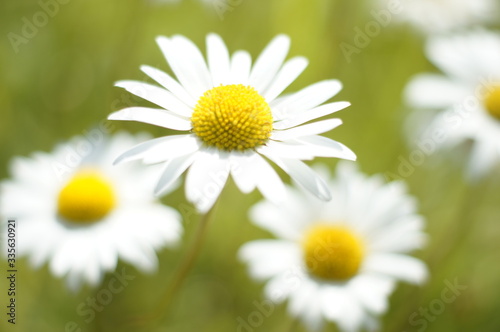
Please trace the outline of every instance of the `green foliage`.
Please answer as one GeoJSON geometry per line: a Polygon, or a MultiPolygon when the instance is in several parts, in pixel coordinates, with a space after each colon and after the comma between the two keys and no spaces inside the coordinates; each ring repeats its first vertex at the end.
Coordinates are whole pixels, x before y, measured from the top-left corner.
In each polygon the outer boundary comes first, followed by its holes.
{"type": "MultiPolygon", "coordinates": [[[[423,37],[406,28],[397,25],[385,27],[362,49],[347,59],[340,46],[342,42],[354,45],[355,27],[363,28],[371,20],[369,4],[361,1],[251,0],[234,1],[220,17],[223,8],[188,0],[170,5],[159,5],[147,0],[124,1],[68,0],[31,38],[14,48],[7,35],[12,32],[21,36],[25,22],[44,9],[37,0],[1,1],[0,18],[3,41],[0,45],[1,76],[0,81],[0,177],[8,178],[8,162],[15,155],[27,155],[36,150],[50,151],[54,145],[97,125],[112,111],[124,107],[129,103],[147,105],[113,86],[114,81],[125,79],[146,80],[138,68],[143,63],[170,71],[154,41],[155,35],[186,35],[204,50],[207,32],[219,32],[231,50],[248,49],[254,59],[271,38],[281,32],[292,37],[291,56],[304,55],[311,61],[308,69],[287,91],[294,91],[323,79],[338,78],[345,86],[335,100],[349,100],[353,106],[338,113],[344,124],[330,133],[330,137],[344,143],[357,153],[362,170],[368,173],[397,174],[403,157],[407,161],[411,152],[404,140],[405,120],[410,112],[404,107],[401,95],[406,82],[415,73],[434,70],[423,54],[423,37]]],[[[272,236],[248,223],[247,209],[261,198],[259,194],[243,195],[230,183],[223,192],[200,257],[161,323],[139,328],[126,325],[134,317],[154,310],[186,249],[199,217],[185,200],[181,189],[164,198],[165,203],[179,209],[185,216],[186,235],[182,246],[175,250],[163,250],[160,254],[160,269],[156,275],[144,275],[128,266],[124,267],[136,278],[98,314],[98,318],[87,324],[76,309],[99,290],[85,289],[77,294],[68,293],[61,280],[53,278],[45,267],[34,271],[23,258],[19,267],[18,324],[14,327],[6,323],[4,300],[5,279],[0,284],[2,315],[0,331],[64,331],[67,323],[73,321],[84,331],[110,331],[237,331],[239,317],[245,320],[256,310],[255,301],[262,302],[262,284],[253,282],[234,253],[246,241],[272,236]]],[[[428,319],[426,331],[498,331],[500,298],[496,295],[500,278],[499,172],[472,187],[464,183],[462,170],[449,155],[427,156],[405,180],[420,203],[419,211],[427,218],[429,242],[425,250],[415,254],[428,262],[432,278],[422,287],[400,284],[391,298],[390,311],[383,316],[383,331],[417,331],[422,325],[412,326],[408,320],[414,312],[421,318],[420,308],[436,306],[448,281],[457,280],[468,288],[451,303],[446,303],[443,312],[428,319]]],[[[306,331],[288,317],[282,304],[254,331],[306,331]]],[[[138,123],[113,122],[114,130],[147,131],[156,136],[165,135],[165,129],[138,123]]],[[[333,169],[336,161],[320,160],[333,169]]],[[[324,331],[335,331],[330,324],[324,331]]],[[[110,275],[101,286],[106,287],[110,275]]]]}

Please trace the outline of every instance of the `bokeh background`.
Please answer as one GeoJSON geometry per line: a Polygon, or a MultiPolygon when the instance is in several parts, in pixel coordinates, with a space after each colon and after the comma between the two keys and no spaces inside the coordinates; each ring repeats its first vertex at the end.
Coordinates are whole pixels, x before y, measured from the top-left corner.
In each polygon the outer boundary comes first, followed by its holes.
{"type": "MultiPolygon", "coordinates": [[[[50,151],[54,145],[97,125],[111,112],[131,104],[144,106],[148,103],[112,86],[115,81],[123,79],[147,80],[138,68],[142,63],[170,71],[153,39],[158,35],[184,34],[204,50],[206,33],[215,32],[222,36],[231,51],[247,48],[254,58],[277,33],[286,33],[292,37],[291,56],[302,55],[310,59],[310,66],[286,91],[294,91],[320,80],[337,77],[345,86],[335,100],[349,100],[353,106],[336,114],[345,123],[327,135],[344,143],[357,153],[362,170],[369,174],[382,173],[391,181],[396,173],[402,176],[419,202],[419,210],[427,219],[428,244],[425,250],[414,254],[427,262],[432,278],[422,287],[400,284],[390,299],[390,309],[382,318],[382,331],[500,331],[500,173],[498,169],[487,178],[471,185],[464,180],[462,162],[466,149],[424,156],[423,161],[404,174],[400,172],[402,160],[408,160],[412,151],[405,137],[410,112],[403,102],[402,92],[411,75],[424,71],[435,71],[423,53],[424,37],[407,26],[394,24],[382,28],[367,46],[347,59],[340,48],[342,42],[353,45],[357,27],[363,29],[373,18],[374,1],[308,0],[237,0],[221,2],[226,8],[191,0],[170,4],[141,0],[74,0],[56,1],[1,0],[0,5],[0,141],[0,179],[8,178],[8,161],[15,155],[27,155],[37,150],[50,151]],[[57,13],[15,49],[7,36],[10,31],[20,35],[26,22],[43,9],[41,3],[58,3],[57,13]],[[451,303],[439,304],[447,281],[468,287],[451,303]],[[424,317],[422,310],[428,310],[430,316],[425,325],[410,323],[424,317]]],[[[204,331],[209,332],[248,331],[238,327],[238,318],[245,320],[257,309],[254,302],[262,302],[262,284],[253,282],[234,253],[245,241],[272,236],[248,222],[247,209],[261,198],[258,193],[243,195],[230,182],[223,193],[199,258],[161,323],[138,328],[126,325],[127,318],[154,310],[188,244],[199,217],[185,200],[182,188],[162,200],[181,211],[185,217],[186,236],[181,248],[160,252],[160,268],[157,274],[146,276],[129,266],[122,265],[135,279],[104,308],[93,322],[87,324],[76,308],[97,290],[86,288],[75,294],[68,292],[62,281],[51,276],[47,268],[32,270],[25,259],[19,259],[17,325],[6,324],[5,305],[7,283],[2,271],[0,286],[1,312],[0,331],[68,331],[67,322],[74,322],[84,331],[204,331]]],[[[253,331],[306,331],[287,315],[282,304],[253,331]]],[[[147,131],[156,136],[167,134],[164,129],[139,123],[113,122],[113,130],[147,131]]],[[[334,170],[336,160],[320,160],[334,170]]],[[[337,331],[333,325],[327,325],[323,331],[337,331]]],[[[141,220],[136,220],[139,232],[141,220]]]]}

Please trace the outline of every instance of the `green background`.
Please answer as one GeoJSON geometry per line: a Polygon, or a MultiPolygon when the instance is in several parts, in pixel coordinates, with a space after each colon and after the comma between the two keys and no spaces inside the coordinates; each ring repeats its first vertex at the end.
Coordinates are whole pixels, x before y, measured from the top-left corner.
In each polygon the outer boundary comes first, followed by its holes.
{"type": "MultiPolygon", "coordinates": [[[[370,173],[397,174],[403,157],[407,161],[412,151],[405,142],[404,127],[409,110],[405,108],[400,94],[411,75],[424,71],[435,71],[423,54],[424,37],[405,26],[393,25],[384,28],[347,61],[340,48],[342,42],[354,45],[355,28],[363,29],[374,19],[370,12],[374,4],[369,1],[287,0],[231,0],[226,11],[194,0],[186,0],[174,5],[156,5],[144,0],[70,0],[60,5],[56,14],[15,49],[7,36],[11,32],[21,35],[26,19],[30,20],[43,9],[37,1],[16,0],[0,2],[0,62],[2,74],[0,78],[0,178],[8,178],[8,162],[15,155],[28,155],[36,150],[50,151],[55,144],[82,133],[106,118],[109,113],[126,105],[128,96],[134,105],[148,105],[113,86],[113,82],[123,79],[146,80],[138,66],[146,64],[170,71],[153,39],[158,35],[184,34],[204,50],[206,33],[215,32],[222,36],[231,51],[246,49],[255,57],[277,33],[287,33],[292,39],[291,56],[302,55],[310,59],[310,65],[287,91],[294,91],[323,79],[338,78],[345,86],[335,100],[349,100],[353,106],[338,113],[344,124],[327,135],[355,150],[363,172],[370,173]]],[[[18,286],[18,324],[14,327],[6,322],[5,310],[7,285],[3,276],[0,283],[1,331],[65,331],[66,322],[74,321],[84,331],[237,331],[239,316],[245,320],[257,309],[253,301],[262,302],[262,283],[255,283],[247,275],[245,266],[237,261],[235,253],[244,242],[272,236],[251,225],[247,217],[247,209],[261,198],[258,193],[243,195],[230,182],[223,192],[198,260],[161,322],[139,327],[127,326],[128,319],[155,309],[189,243],[199,218],[185,201],[182,189],[163,199],[165,203],[181,210],[185,217],[186,234],[182,246],[175,250],[164,250],[159,253],[161,264],[157,275],[145,276],[132,267],[123,265],[135,279],[107,305],[95,320],[88,325],[76,311],[77,306],[98,291],[86,288],[74,295],[67,291],[62,280],[52,278],[46,267],[33,271],[23,258],[19,261],[18,286]]],[[[500,331],[500,243],[499,170],[475,184],[467,184],[463,178],[463,158],[466,149],[426,157],[406,179],[411,192],[420,202],[419,211],[427,218],[428,246],[423,250],[414,254],[427,262],[431,275],[429,282],[421,287],[400,284],[390,299],[390,309],[382,318],[382,331],[418,331],[423,325],[412,326],[409,321],[412,314],[433,305],[438,309],[446,281],[457,281],[468,288],[438,314],[432,309],[425,331],[500,331]]],[[[256,331],[307,331],[288,316],[284,305],[279,305],[256,331]]],[[[138,123],[113,122],[113,130],[147,131],[156,136],[165,135],[165,129],[138,123]]],[[[334,169],[336,160],[321,160],[334,169]]],[[[325,327],[324,331],[335,331],[333,324],[325,327]]]]}

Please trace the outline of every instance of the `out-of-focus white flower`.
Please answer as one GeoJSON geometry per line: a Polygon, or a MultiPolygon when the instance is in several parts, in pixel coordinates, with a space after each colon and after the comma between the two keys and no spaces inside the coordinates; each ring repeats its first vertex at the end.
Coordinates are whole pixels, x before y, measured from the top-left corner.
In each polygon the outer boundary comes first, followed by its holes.
{"type": "Polygon", "coordinates": [[[403,182],[384,183],[381,176],[368,177],[358,172],[352,163],[340,162],[336,178],[329,181],[333,199],[327,203],[316,200],[306,193],[290,188],[288,199],[283,206],[277,206],[268,201],[258,203],[251,211],[251,217],[255,224],[273,233],[278,239],[253,241],[246,244],[239,251],[240,258],[248,264],[251,276],[259,280],[269,280],[264,289],[268,299],[276,303],[288,299],[288,308],[291,315],[298,317],[312,330],[320,330],[325,320],[335,322],[342,331],[357,331],[364,327],[370,330],[376,329],[376,317],[387,310],[387,300],[397,280],[419,283],[425,280],[427,272],[425,265],[419,260],[406,254],[422,246],[426,238],[423,232],[423,218],[416,214],[415,202],[406,192],[406,188],[403,182]]]}
{"type": "MultiPolygon", "coordinates": [[[[409,23],[419,30],[427,34],[440,33],[487,23],[499,18],[498,17],[498,3],[494,0],[404,0],[399,2],[402,10],[393,16],[396,21],[409,23]]],[[[380,0],[381,6],[394,2],[393,0],[380,0]]]]}
{"type": "Polygon", "coordinates": [[[3,217],[12,218],[17,221],[17,248],[19,256],[27,256],[35,268],[48,261],[51,273],[59,277],[65,276],[69,288],[76,291],[85,282],[95,287],[101,280],[104,273],[114,271],[119,258],[145,272],[154,271],[157,265],[156,251],[165,246],[174,246],[182,235],[181,217],[177,211],[158,202],[150,192],[159,169],[142,172],[139,165],[131,164],[121,167],[112,167],[112,160],[122,151],[150,137],[120,133],[109,138],[99,134],[91,141],[81,137],[76,137],[67,143],[57,146],[52,153],[35,152],[31,158],[17,157],[12,160],[10,167],[12,178],[1,182],[0,213],[3,217]]]}
{"type": "Polygon", "coordinates": [[[428,109],[441,110],[431,123],[421,135],[419,139],[428,141],[438,148],[445,146],[451,148],[464,141],[473,141],[468,170],[469,174],[472,178],[477,178],[486,173],[496,164],[500,161],[500,60],[500,34],[482,30],[478,30],[464,34],[436,37],[431,38],[428,42],[426,50],[428,59],[438,68],[442,70],[445,75],[428,73],[418,75],[411,80],[407,87],[405,92],[408,105],[416,109],[428,109]]]}
{"type": "Polygon", "coordinates": [[[350,106],[348,102],[337,102],[322,104],[338,93],[342,87],[338,80],[326,80],[312,85],[298,92],[279,97],[284,90],[303,72],[308,62],[304,57],[296,57],[284,62],[290,46],[290,38],[282,34],[274,38],[252,65],[249,53],[245,51],[237,51],[231,57],[221,37],[210,33],[206,39],[208,66],[200,50],[189,40],[182,36],[158,37],[157,41],[177,79],[160,70],[147,66],[140,68],[163,87],[135,81],[120,81],[116,85],[161,107],[160,109],[144,107],[132,107],[110,114],[109,119],[143,122],[188,133],[181,135],[169,135],[146,142],[126,152],[118,158],[117,162],[140,159],[149,164],[165,162],[164,171],[155,190],[156,194],[161,194],[189,167],[185,185],[187,198],[202,212],[208,211],[214,203],[222,190],[230,173],[242,192],[247,193],[258,188],[266,198],[278,202],[285,199],[284,184],[265,158],[271,160],[307,189],[323,200],[331,199],[327,185],[301,160],[308,160],[318,157],[333,157],[354,160],[356,155],[341,143],[318,135],[336,128],[342,123],[340,119],[329,119],[305,124],[350,106]]]}

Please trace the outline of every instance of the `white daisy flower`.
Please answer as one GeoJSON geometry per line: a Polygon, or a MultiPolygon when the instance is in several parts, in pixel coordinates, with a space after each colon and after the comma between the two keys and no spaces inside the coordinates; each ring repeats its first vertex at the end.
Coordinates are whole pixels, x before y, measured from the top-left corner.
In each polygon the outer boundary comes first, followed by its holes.
{"type": "Polygon", "coordinates": [[[149,164],[165,162],[165,168],[154,193],[160,194],[169,187],[186,169],[190,167],[186,180],[186,197],[202,212],[208,211],[219,195],[230,173],[242,192],[247,193],[257,188],[269,199],[277,202],[284,199],[285,192],[283,183],[265,158],[274,162],[294,179],[320,198],[326,200],[330,199],[328,188],[322,180],[301,161],[321,157],[334,157],[355,160],[355,155],[351,150],[336,141],[317,135],[333,129],[343,123],[338,119],[330,119],[304,124],[349,106],[349,102],[335,102],[321,105],[341,91],[341,83],[336,80],[326,80],[312,85],[298,92],[277,98],[299,75],[308,64],[304,57],[295,57],[283,63],[289,50],[290,40],[287,36],[279,35],[267,46],[252,66],[249,52],[237,51],[231,57],[221,37],[211,33],[207,37],[208,67],[202,54],[194,44],[183,36],[158,37],[157,41],[178,80],[159,70],[148,66],[140,67],[144,72],[164,87],[162,88],[144,82],[122,81],[115,84],[138,96],[156,104],[163,108],[132,107],[111,114],[108,119],[138,121],[188,133],[183,135],[168,135],[137,146],[120,156],[116,162],[140,159],[149,164]]]}
{"type": "MultiPolygon", "coordinates": [[[[494,21],[498,16],[498,4],[496,0],[406,0],[399,3],[401,8],[393,17],[396,21],[407,22],[420,31],[427,34],[447,32],[476,25],[494,21]]],[[[378,0],[386,6],[392,6],[395,2],[391,0],[378,0]]]]}
{"type": "Polygon", "coordinates": [[[155,180],[151,173],[141,172],[133,162],[125,167],[112,167],[112,161],[119,152],[144,140],[145,136],[139,137],[121,133],[111,137],[91,141],[81,137],[56,147],[53,153],[36,152],[31,158],[15,157],[11,164],[12,178],[1,182],[0,215],[17,220],[17,248],[19,256],[28,256],[33,266],[38,267],[47,262],[52,273],[58,277],[66,276],[67,286],[75,291],[85,282],[93,286],[99,284],[105,272],[112,272],[116,267],[119,258],[145,272],[154,271],[157,266],[156,251],[165,246],[174,246],[182,235],[181,217],[177,211],[158,202],[150,192],[155,180]]]}
{"type": "Polygon", "coordinates": [[[375,329],[377,324],[376,317],[387,310],[387,299],[397,280],[420,284],[426,277],[426,267],[421,261],[405,254],[422,246],[426,237],[422,232],[424,222],[422,217],[416,214],[415,202],[407,193],[403,182],[384,184],[381,176],[367,177],[357,171],[353,165],[345,162],[338,165],[336,178],[329,181],[333,196],[331,202],[320,202],[307,194],[292,188],[284,205],[279,207],[265,200],[252,208],[251,218],[255,224],[269,231],[279,239],[253,241],[246,244],[239,251],[240,259],[248,264],[251,277],[260,280],[268,280],[264,290],[266,297],[275,304],[288,299],[288,309],[290,314],[301,319],[308,329],[320,330],[325,320],[335,322],[342,331],[357,331],[364,327],[370,330],[375,329]]]}
{"type": "Polygon", "coordinates": [[[417,75],[409,84],[406,89],[406,98],[409,105],[417,109],[432,109],[441,110],[430,125],[426,129],[419,140],[437,149],[445,146],[449,147],[465,141],[473,141],[468,172],[473,179],[485,174],[500,161],[500,61],[500,34],[486,31],[478,30],[466,34],[431,38],[427,45],[427,57],[435,66],[443,71],[444,75],[428,73],[417,75]]]}

